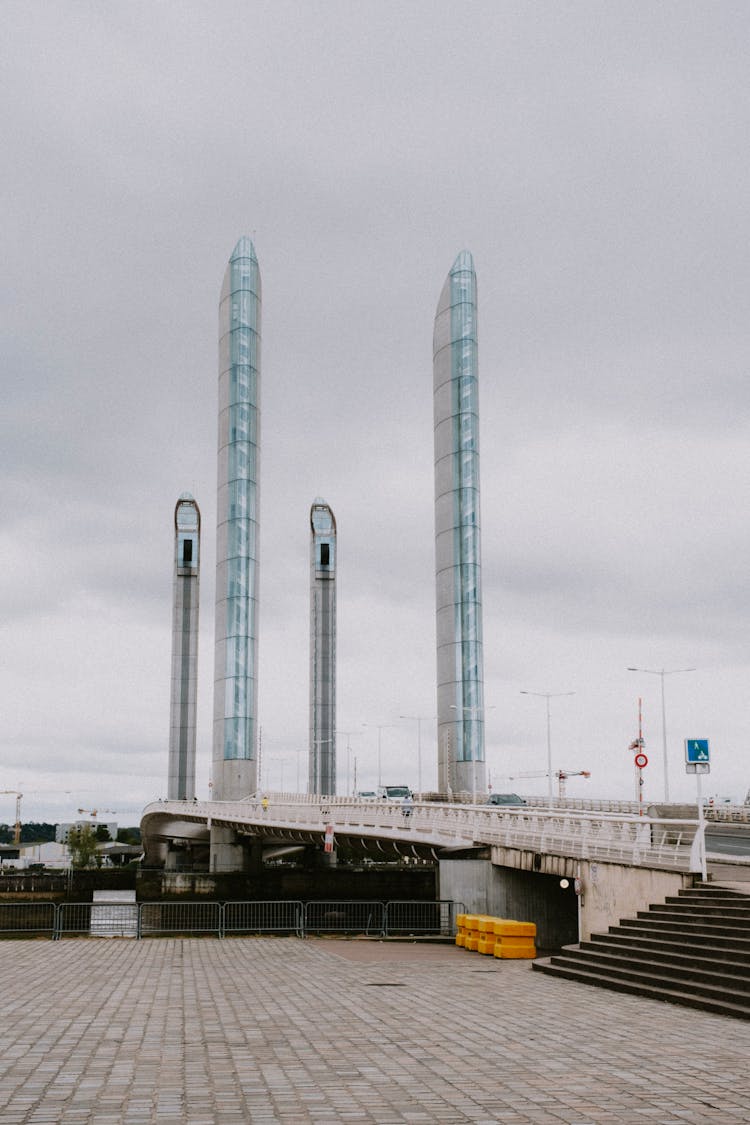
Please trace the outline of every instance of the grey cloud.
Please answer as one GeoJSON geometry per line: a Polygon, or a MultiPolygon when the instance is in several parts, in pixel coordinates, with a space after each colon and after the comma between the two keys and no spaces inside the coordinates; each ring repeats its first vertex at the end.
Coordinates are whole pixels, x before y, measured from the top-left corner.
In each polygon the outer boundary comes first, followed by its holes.
{"type": "MultiPolygon", "coordinates": [[[[585,682],[559,736],[595,750],[624,793],[631,791],[618,748],[631,729],[634,687],[623,670],[630,662],[702,660],[701,714],[674,688],[674,715],[715,728],[720,745],[739,745],[743,737],[744,607],[748,310],[747,6],[471,4],[459,25],[449,3],[301,6],[295,3],[215,4],[44,5],[33,1],[4,12],[7,43],[0,112],[7,148],[1,194],[4,212],[2,497],[3,706],[12,733],[1,765],[22,761],[30,739],[40,762],[53,759],[52,728],[71,770],[80,745],[95,789],[97,745],[110,772],[131,747],[146,790],[166,772],[172,506],[185,488],[198,498],[204,517],[198,775],[205,784],[211,724],[216,427],[216,300],[227,257],[243,230],[254,236],[263,278],[261,711],[270,755],[305,738],[307,700],[307,517],[312,498],[322,493],[335,509],[340,527],[340,710],[347,725],[431,711],[434,698],[431,337],[436,298],[455,253],[471,248],[479,275],[484,588],[489,740],[494,763],[536,753],[536,715],[519,706],[517,688],[585,682]],[[55,720],[39,722],[39,697],[55,720]]],[[[394,759],[413,767],[413,723],[388,733],[394,759]]],[[[360,777],[373,768],[372,732],[358,740],[360,777]]],[[[739,789],[743,770],[734,762],[715,783],[739,789]]]]}

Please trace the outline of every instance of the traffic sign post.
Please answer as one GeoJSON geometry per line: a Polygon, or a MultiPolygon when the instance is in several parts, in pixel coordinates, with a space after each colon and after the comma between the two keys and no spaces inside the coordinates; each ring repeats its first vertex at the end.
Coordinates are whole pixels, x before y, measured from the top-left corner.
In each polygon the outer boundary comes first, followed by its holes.
{"type": "Polygon", "coordinates": [[[707,871],[705,841],[705,824],[701,780],[701,774],[710,773],[710,748],[708,739],[685,739],[685,750],[686,772],[696,774],[698,814],[698,828],[694,842],[693,851],[697,850],[698,854],[691,854],[691,860],[695,859],[695,863],[690,863],[693,868],[699,863],[703,882],[707,881],[707,871]]]}
{"type": "Polygon", "coordinates": [[[708,739],[685,739],[685,761],[688,766],[695,765],[707,767],[699,770],[690,770],[687,772],[710,772],[710,751],[708,739]]]}
{"type": "Polygon", "coordinates": [[[636,799],[638,803],[639,816],[644,814],[643,803],[643,787],[644,783],[643,770],[648,764],[648,758],[644,751],[645,744],[642,731],[642,701],[639,697],[638,702],[638,737],[630,744],[629,749],[637,751],[634,758],[636,781],[636,799]]]}

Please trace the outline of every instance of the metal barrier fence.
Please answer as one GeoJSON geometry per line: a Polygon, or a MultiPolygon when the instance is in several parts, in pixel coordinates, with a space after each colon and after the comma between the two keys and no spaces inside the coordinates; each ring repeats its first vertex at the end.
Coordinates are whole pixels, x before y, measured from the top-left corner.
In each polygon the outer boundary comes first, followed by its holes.
{"type": "Polygon", "coordinates": [[[90,918],[90,932],[92,936],[119,937],[138,937],[139,915],[137,903],[120,903],[94,902],[91,907],[90,918]]]}
{"type": "Polygon", "coordinates": [[[301,937],[304,933],[304,907],[301,901],[231,901],[224,904],[223,911],[223,933],[293,933],[301,937]]]}
{"type": "Polygon", "coordinates": [[[276,901],[231,901],[224,903],[210,901],[119,903],[94,902],[57,904],[50,902],[0,904],[0,938],[45,935],[57,941],[65,936],[122,937],[137,939],[153,936],[211,935],[216,936],[273,933],[304,937],[309,934],[360,934],[379,937],[418,936],[453,937],[456,928],[455,917],[463,908],[462,904],[449,900],[431,901],[394,900],[390,901],[334,900],[312,901],[280,900],[276,901]]]}
{"type": "Polygon", "coordinates": [[[207,934],[215,934],[220,937],[223,932],[223,908],[220,902],[152,902],[140,904],[139,917],[139,936],[143,937],[156,934],[184,935],[207,934]]]}
{"type": "Polygon", "coordinates": [[[64,934],[90,934],[93,903],[63,903],[58,905],[57,912],[57,922],[54,937],[58,939],[64,934]]]}
{"type": "Polygon", "coordinates": [[[386,903],[385,931],[388,936],[409,935],[422,935],[453,936],[456,930],[455,915],[465,910],[462,904],[447,900],[442,900],[431,902],[407,901],[393,901],[386,903]]]}
{"type": "Polygon", "coordinates": [[[53,937],[56,929],[57,919],[57,908],[54,902],[41,902],[25,903],[17,902],[0,904],[0,938],[5,936],[14,935],[48,934],[53,937]]]}
{"type": "Polygon", "coordinates": [[[345,933],[384,934],[385,904],[379,901],[353,901],[313,901],[305,904],[304,913],[304,933],[345,933]]]}

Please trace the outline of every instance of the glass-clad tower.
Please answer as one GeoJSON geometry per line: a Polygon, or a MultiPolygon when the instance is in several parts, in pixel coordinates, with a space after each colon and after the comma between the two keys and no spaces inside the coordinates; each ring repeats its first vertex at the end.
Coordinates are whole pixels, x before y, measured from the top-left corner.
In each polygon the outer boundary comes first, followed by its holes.
{"type": "Polygon", "coordinates": [[[337,541],[336,522],[332,509],[321,498],[316,498],[311,508],[310,623],[310,702],[309,793],[331,795],[336,793],[336,554],[337,541]]]}
{"type": "Polygon", "coordinates": [[[179,497],[174,512],[174,549],[170,733],[168,779],[168,798],[174,800],[192,800],[195,796],[195,771],[200,564],[200,510],[192,495],[186,492],[179,497]]]}
{"type": "Polygon", "coordinates": [[[454,261],[440,295],[434,324],[433,365],[435,485],[438,752],[438,781],[441,792],[485,793],[484,726],[480,524],[479,433],[477,329],[477,287],[472,255],[463,250],[454,261]]]}
{"type": "MultiPolygon", "coordinates": [[[[224,276],[219,311],[218,455],[213,754],[213,798],[223,800],[237,799],[255,791],[257,784],[257,743],[258,557],[258,505],[260,414],[261,281],[257,257],[250,237],[242,236],[234,248],[224,276]]],[[[216,868],[235,863],[229,856],[216,858],[215,840],[220,833],[212,833],[212,865],[216,868]]]]}

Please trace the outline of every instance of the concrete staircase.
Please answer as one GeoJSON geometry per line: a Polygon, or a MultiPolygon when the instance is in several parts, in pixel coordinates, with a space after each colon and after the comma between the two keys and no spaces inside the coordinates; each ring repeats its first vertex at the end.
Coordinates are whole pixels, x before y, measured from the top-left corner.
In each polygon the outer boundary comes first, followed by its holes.
{"type": "Polygon", "coordinates": [[[573,980],[744,1019],[750,1019],[750,895],[718,886],[700,885],[639,913],[635,919],[624,919],[605,934],[592,935],[591,940],[563,948],[560,953],[534,962],[532,969],[573,980]]]}

